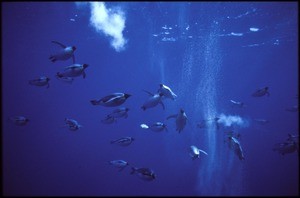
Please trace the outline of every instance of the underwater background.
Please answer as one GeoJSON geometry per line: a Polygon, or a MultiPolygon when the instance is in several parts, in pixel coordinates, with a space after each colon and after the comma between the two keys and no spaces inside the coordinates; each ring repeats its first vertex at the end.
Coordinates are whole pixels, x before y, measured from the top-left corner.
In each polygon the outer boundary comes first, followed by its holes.
{"type": "Polygon", "coordinates": [[[155,2],[44,2],[40,3],[26,2],[6,2],[1,4],[2,12],[2,176],[3,194],[7,196],[129,196],[134,195],[161,196],[237,196],[294,196],[299,195],[299,155],[297,151],[283,155],[273,150],[275,144],[284,142],[290,134],[299,135],[299,113],[285,110],[298,104],[299,75],[298,56],[298,2],[155,2]],[[85,71],[87,77],[78,76],[70,83],[56,79],[56,73],[71,65],[72,59],[52,63],[48,57],[60,47],[50,41],[57,41],[67,46],[76,46],[75,57],[77,63],[90,65],[85,71]],[[116,92],[132,94],[121,107],[129,107],[128,118],[121,118],[109,125],[100,121],[118,107],[93,106],[90,102],[116,92]],[[140,107],[150,97],[143,89],[156,94],[160,83],[168,85],[177,96],[176,100],[164,99],[165,110],[160,104],[144,111],[140,107]],[[241,161],[234,151],[229,148],[226,138],[229,130],[238,132],[245,159],[241,161]],[[144,181],[136,174],[130,174],[132,166],[150,168],[157,174],[153,181],[144,181]],[[165,118],[179,112],[180,108],[184,109],[188,119],[185,127],[179,134],[176,130],[175,120],[165,118]],[[165,123],[169,131],[156,132],[140,128],[142,123],[150,124],[159,121],[165,123]],[[49,88],[30,85],[28,81],[42,76],[50,77],[49,88]],[[192,144],[208,153],[198,159],[192,160],[188,150],[192,144]],[[113,145],[109,141],[131,135],[135,140],[128,146],[113,145]],[[219,131],[213,123],[202,129],[197,126],[202,120],[221,117],[219,131]],[[83,126],[73,132],[65,126],[65,118],[75,119],[83,126]],[[10,120],[10,116],[24,116],[30,120],[25,126],[17,126],[10,120]],[[269,86],[270,96],[252,97],[254,90],[269,86]],[[130,164],[121,171],[108,163],[113,160],[124,160],[130,164]],[[241,101],[246,105],[242,108],[232,106],[230,100],[241,101]],[[265,119],[269,122],[263,125],[254,119],[265,119]]]}

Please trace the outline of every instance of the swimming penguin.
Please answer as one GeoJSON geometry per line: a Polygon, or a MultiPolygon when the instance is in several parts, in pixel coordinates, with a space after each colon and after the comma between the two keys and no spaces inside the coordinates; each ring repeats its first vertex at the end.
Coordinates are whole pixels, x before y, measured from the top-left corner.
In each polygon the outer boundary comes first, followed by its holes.
{"type": "Polygon", "coordinates": [[[283,143],[278,143],[273,146],[273,151],[276,151],[282,155],[284,155],[288,153],[292,153],[296,151],[300,152],[299,151],[299,148],[297,144],[297,142],[288,141],[283,143]]]}
{"type": "Polygon", "coordinates": [[[187,118],[187,117],[183,109],[181,108],[178,114],[171,115],[166,118],[166,119],[175,118],[176,118],[176,131],[178,131],[180,133],[182,131],[186,124],[187,118]]]}
{"type": "Polygon", "coordinates": [[[46,84],[48,89],[49,87],[49,80],[51,79],[45,76],[42,76],[36,79],[30,80],[29,79],[29,83],[30,85],[41,86],[46,86],[46,84]]]}
{"type": "Polygon", "coordinates": [[[56,41],[52,41],[52,43],[54,43],[60,46],[63,49],[61,49],[55,54],[50,56],[49,58],[53,63],[57,60],[67,60],[72,57],[73,61],[73,65],[75,63],[75,59],[74,52],[76,49],[76,47],[74,46],[66,46],[56,41]]]}
{"type": "Polygon", "coordinates": [[[9,120],[13,122],[15,125],[22,126],[26,125],[29,121],[29,119],[24,117],[25,116],[11,116],[13,117],[9,117],[9,120]]]}
{"type": "Polygon", "coordinates": [[[113,144],[117,144],[121,146],[129,146],[135,139],[131,137],[122,137],[124,138],[115,139],[117,140],[113,140],[109,143],[113,144]]]}
{"type": "Polygon", "coordinates": [[[75,64],[71,65],[67,67],[66,66],[63,72],[57,72],[56,76],[60,78],[65,77],[77,77],[82,75],[84,79],[86,76],[85,70],[88,66],[88,64],[75,64]]]}
{"type": "Polygon", "coordinates": [[[203,154],[208,155],[207,152],[206,152],[202,150],[197,148],[196,146],[192,145],[191,147],[190,145],[189,152],[190,157],[194,160],[198,158],[200,158],[200,152],[205,153],[203,154]]]}
{"type": "Polygon", "coordinates": [[[121,108],[116,109],[110,114],[108,115],[116,118],[119,118],[124,117],[125,119],[129,116],[128,115],[129,108],[123,107],[119,107],[121,108]]]}
{"type": "Polygon", "coordinates": [[[158,93],[162,93],[164,97],[169,98],[173,100],[175,100],[177,97],[177,95],[167,86],[163,84],[158,85],[161,87],[158,89],[158,93]]]}
{"type": "Polygon", "coordinates": [[[99,99],[101,100],[91,100],[92,105],[99,105],[107,107],[113,107],[121,105],[131,96],[130,94],[122,93],[114,93],[99,99]]]}
{"type": "Polygon", "coordinates": [[[299,135],[293,135],[289,133],[288,136],[287,140],[285,141],[294,142],[299,142],[299,135]]]}
{"type": "Polygon", "coordinates": [[[262,125],[268,124],[266,123],[269,123],[269,121],[265,119],[255,119],[253,120],[262,125]]]}
{"type": "Polygon", "coordinates": [[[151,181],[155,179],[156,177],[156,175],[152,169],[146,168],[140,168],[132,167],[131,175],[132,174],[137,174],[139,178],[140,178],[146,181],[151,181]]]}
{"type": "Polygon", "coordinates": [[[65,118],[65,122],[66,124],[65,126],[69,127],[69,130],[74,131],[75,131],[82,127],[82,125],[80,125],[77,121],[73,119],[65,118]]]}
{"type": "Polygon", "coordinates": [[[229,101],[231,102],[233,106],[239,107],[242,108],[240,107],[245,107],[244,103],[243,102],[239,102],[232,100],[229,101]]]}
{"type": "Polygon", "coordinates": [[[75,79],[71,77],[67,77],[61,76],[61,77],[56,74],[55,77],[59,80],[63,82],[65,82],[71,84],[74,80],[75,79]]]}
{"type": "Polygon", "coordinates": [[[146,109],[154,107],[158,105],[159,104],[161,104],[164,110],[165,108],[165,107],[163,103],[162,104],[162,100],[163,94],[161,93],[157,94],[153,94],[145,90],[142,91],[144,91],[150,95],[151,97],[146,100],[141,108],[145,111],[146,109]]]}
{"type": "Polygon", "coordinates": [[[102,123],[107,124],[111,124],[117,122],[116,118],[112,116],[108,115],[102,120],[101,121],[102,123]]]}
{"type": "Polygon", "coordinates": [[[252,95],[254,97],[260,97],[265,95],[270,96],[270,94],[268,90],[270,89],[267,87],[263,87],[265,88],[261,88],[255,91],[252,95]]]}
{"type": "Polygon", "coordinates": [[[293,112],[295,112],[299,111],[299,106],[298,105],[294,105],[294,106],[287,108],[286,107],[286,111],[293,112]]]}
{"type": "Polygon", "coordinates": [[[234,137],[230,136],[228,137],[229,143],[229,148],[232,149],[239,158],[240,160],[244,160],[245,159],[244,156],[242,148],[239,141],[234,137]]]}
{"type": "Polygon", "coordinates": [[[119,168],[119,171],[121,171],[126,167],[130,164],[129,163],[123,160],[111,160],[113,161],[109,161],[109,164],[117,168],[119,168]]]}
{"type": "Polygon", "coordinates": [[[155,132],[159,132],[164,131],[162,130],[168,131],[167,127],[164,123],[160,122],[157,122],[153,123],[153,124],[149,126],[145,124],[141,124],[141,126],[140,124],[141,128],[145,129],[149,129],[155,132]]]}

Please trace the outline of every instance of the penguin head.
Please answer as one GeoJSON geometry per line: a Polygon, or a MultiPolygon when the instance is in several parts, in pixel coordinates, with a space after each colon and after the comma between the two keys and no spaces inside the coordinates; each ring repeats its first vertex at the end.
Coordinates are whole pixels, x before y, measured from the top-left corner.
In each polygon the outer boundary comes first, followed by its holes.
{"type": "Polygon", "coordinates": [[[83,68],[85,69],[90,65],[87,64],[83,64],[83,68]]]}
{"type": "Polygon", "coordinates": [[[162,89],[163,85],[161,82],[159,85],[162,89]]]}
{"type": "Polygon", "coordinates": [[[50,78],[48,77],[45,78],[47,79],[45,80],[50,81],[50,78]]]}
{"type": "Polygon", "coordinates": [[[124,96],[126,99],[130,97],[132,95],[128,94],[125,93],[124,96]]]}
{"type": "Polygon", "coordinates": [[[75,51],[76,49],[76,47],[74,46],[72,46],[72,50],[75,51]]]}
{"type": "Polygon", "coordinates": [[[183,115],[184,111],[181,107],[180,112],[181,113],[182,113],[183,115]]]}
{"type": "Polygon", "coordinates": [[[268,87],[266,85],[265,90],[268,90],[268,87]]]}
{"type": "Polygon", "coordinates": [[[25,118],[25,122],[28,122],[30,120],[27,118],[25,118]]]}
{"type": "Polygon", "coordinates": [[[129,110],[129,108],[125,108],[125,111],[128,112],[129,110]]]}

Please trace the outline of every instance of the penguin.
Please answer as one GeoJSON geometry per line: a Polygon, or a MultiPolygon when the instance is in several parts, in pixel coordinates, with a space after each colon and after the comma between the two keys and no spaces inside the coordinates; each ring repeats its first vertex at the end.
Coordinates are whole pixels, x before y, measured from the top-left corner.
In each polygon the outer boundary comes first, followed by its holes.
{"type": "Polygon", "coordinates": [[[70,77],[65,77],[63,76],[59,77],[57,73],[55,76],[58,80],[59,80],[66,83],[72,84],[72,83],[74,80],[74,78],[70,77]]]}
{"type": "Polygon", "coordinates": [[[203,154],[208,155],[207,152],[206,152],[202,150],[197,148],[196,146],[192,145],[191,147],[190,145],[189,152],[190,157],[194,160],[198,158],[200,158],[200,152],[205,153],[203,154]]]}
{"type": "Polygon", "coordinates": [[[140,127],[144,129],[149,129],[155,132],[159,132],[164,131],[162,130],[168,131],[167,127],[164,123],[160,122],[157,122],[153,123],[153,124],[149,126],[146,124],[141,124],[140,127]]]}
{"type": "Polygon", "coordinates": [[[9,120],[13,122],[15,125],[22,126],[26,125],[29,121],[29,119],[23,116],[11,116],[13,117],[9,117],[9,120]]]}
{"type": "Polygon", "coordinates": [[[113,161],[109,161],[109,164],[117,168],[119,168],[119,171],[121,171],[129,165],[129,163],[123,160],[111,160],[113,161]]]}
{"type": "Polygon", "coordinates": [[[240,160],[244,160],[245,159],[242,148],[239,141],[236,138],[232,136],[228,136],[229,144],[229,148],[232,149],[239,158],[240,160]]]}
{"type": "Polygon", "coordinates": [[[160,88],[158,89],[158,93],[162,93],[164,97],[169,98],[173,100],[175,100],[177,97],[177,95],[167,86],[163,84],[159,84],[160,88]]]}
{"type": "Polygon", "coordinates": [[[140,168],[132,167],[131,170],[131,174],[130,172],[131,176],[133,174],[137,174],[138,177],[143,180],[148,181],[153,181],[156,177],[156,175],[152,169],[148,168],[140,168]]]}
{"type": "Polygon", "coordinates": [[[135,139],[132,137],[122,137],[124,138],[115,139],[117,140],[113,140],[109,143],[113,144],[117,144],[121,146],[129,146],[135,139]]]}
{"type": "Polygon", "coordinates": [[[46,86],[46,84],[48,89],[49,87],[49,80],[51,79],[45,76],[42,76],[36,79],[30,80],[29,79],[29,83],[30,85],[41,86],[46,86]]]}
{"type": "Polygon", "coordinates": [[[116,109],[110,114],[108,115],[116,118],[119,118],[124,117],[125,119],[129,116],[128,115],[129,108],[123,107],[119,107],[121,108],[116,109]]]}
{"type": "Polygon", "coordinates": [[[73,61],[73,64],[75,64],[75,59],[74,52],[76,49],[76,47],[74,46],[66,46],[62,44],[61,43],[56,41],[52,41],[52,43],[59,45],[62,49],[61,49],[55,54],[50,56],[49,58],[53,63],[58,60],[67,60],[72,57],[73,61]]]}
{"type": "Polygon", "coordinates": [[[108,115],[102,120],[101,121],[102,123],[107,124],[111,124],[117,122],[116,118],[112,116],[108,115]]]}
{"type": "Polygon", "coordinates": [[[286,107],[286,111],[293,112],[295,112],[299,111],[299,106],[298,105],[294,105],[294,106],[287,108],[286,107]]]}
{"type": "Polygon", "coordinates": [[[83,127],[83,126],[79,124],[76,120],[67,118],[65,118],[65,122],[66,124],[65,126],[69,127],[69,130],[74,131],[78,130],[79,128],[83,127]]]}
{"type": "Polygon", "coordinates": [[[270,96],[270,94],[268,90],[270,89],[267,87],[263,87],[265,88],[261,88],[255,91],[252,95],[254,97],[261,97],[265,95],[268,96],[270,96]]]}
{"type": "Polygon", "coordinates": [[[180,133],[184,128],[186,124],[187,118],[187,117],[183,109],[181,108],[178,114],[171,115],[166,118],[167,120],[171,118],[175,118],[176,120],[176,131],[178,131],[180,133]]]}
{"type": "Polygon", "coordinates": [[[268,123],[269,123],[269,121],[265,119],[253,119],[254,121],[262,125],[264,125],[268,123]]]}
{"type": "Polygon", "coordinates": [[[243,102],[239,102],[232,100],[229,101],[232,103],[232,106],[241,107],[239,108],[245,107],[245,104],[243,102]]]}
{"type": "Polygon", "coordinates": [[[161,93],[157,94],[153,94],[145,90],[142,91],[144,91],[150,95],[151,97],[146,100],[141,108],[145,111],[146,109],[154,107],[158,105],[159,104],[161,104],[164,110],[165,108],[165,107],[163,103],[162,104],[162,100],[163,94],[161,93]]]}
{"type": "Polygon", "coordinates": [[[67,67],[66,66],[63,72],[57,72],[56,76],[59,78],[66,77],[77,77],[82,75],[84,79],[86,76],[85,70],[89,65],[87,64],[75,64],[71,65],[67,67]]]}
{"type": "Polygon", "coordinates": [[[99,99],[101,100],[91,100],[89,101],[93,104],[91,105],[99,105],[107,107],[113,107],[121,105],[131,96],[130,94],[122,93],[114,93],[99,99]]]}

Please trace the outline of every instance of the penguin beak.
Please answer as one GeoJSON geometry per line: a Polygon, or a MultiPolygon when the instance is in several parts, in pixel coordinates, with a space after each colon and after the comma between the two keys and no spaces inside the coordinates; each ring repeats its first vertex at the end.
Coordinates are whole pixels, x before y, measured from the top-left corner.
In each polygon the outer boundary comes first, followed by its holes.
{"type": "Polygon", "coordinates": [[[88,67],[89,65],[87,64],[83,64],[83,67],[84,69],[88,67]]]}
{"type": "Polygon", "coordinates": [[[77,50],[76,49],[76,47],[74,46],[72,46],[73,51],[77,50]]]}

